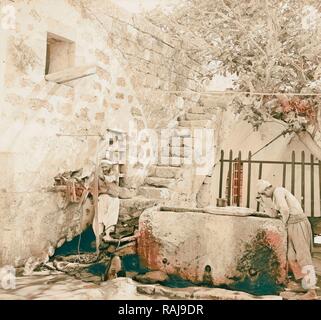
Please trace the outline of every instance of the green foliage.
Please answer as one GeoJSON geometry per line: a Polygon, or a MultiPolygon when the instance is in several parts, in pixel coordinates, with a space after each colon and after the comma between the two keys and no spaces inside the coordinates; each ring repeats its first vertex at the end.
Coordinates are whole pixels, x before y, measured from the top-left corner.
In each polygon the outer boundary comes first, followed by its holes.
{"type": "Polygon", "coordinates": [[[207,67],[206,75],[209,79],[218,72],[223,75],[237,75],[234,84],[234,90],[251,93],[251,95],[236,96],[232,102],[235,112],[239,113],[256,129],[263,123],[269,121],[277,121],[285,126],[288,130],[297,132],[304,129],[319,130],[317,115],[319,111],[320,96],[303,96],[308,93],[321,93],[321,6],[319,0],[252,0],[248,1],[230,0],[188,0],[174,15],[165,16],[161,11],[148,18],[159,25],[166,26],[167,31],[175,34],[181,41],[184,50],[202,65],[207,67]],[[298,103],[290,93],[301,93],[300,100],[304,101],[309,112],[298,112],[284,108],[284,100],[292,104],[298,103]],[[269,95],[257,95],[253,93],[271,93],[269,95]],[[273,93],[284,93],[282,97],[273,93]]]}

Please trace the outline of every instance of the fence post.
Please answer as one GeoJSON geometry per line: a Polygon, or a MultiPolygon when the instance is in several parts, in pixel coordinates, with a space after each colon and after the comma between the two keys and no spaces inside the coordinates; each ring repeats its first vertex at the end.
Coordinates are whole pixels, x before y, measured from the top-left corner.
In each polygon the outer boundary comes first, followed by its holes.
{"type": "Polygon", "coordinates": [[[242,179],[241,170],[241,151],[239,151],[238,158],[238,177],[237,184],[238,182],[237,186],[238,190],[237,199],[237,206],[240,207],[241,190],[241,177],[242,179]]]}
{"type": "Polygon", "coordinates": [[[220,167],[220,171],[219,186],[219,198],[222,198],[222,194],[223,182],[223,176],[224,160],[224,150],[221,150],[221,157],[220,161],[221,161],[220,167]]]}
{"type": "Polygon", "coordinates": [[[310,171],[311,175],[311,217],[314,217],[314,157],[311,153],[311,167],[310,171]]]}
{"type": "Polygon", "coordinates": [[[250,198],[251,182],[251,159],[252,155],[251,151],[249,151],[248,160],[248,170],[247,187],[247,206],[249,209],[250,205],[250,198]]]}
{"type": "Polygon", "coordinates": [[[294,196],[295,194],[295,151],[292,151],[292,155],[291,172],[291,192],[294,196]]]}
{"type": "Polygon", "coordinates": [[[234,151],[230,150],[229,155],[229,161],[228,178],[227,195],[227,200],[229,207],[231,204],[231,194],[232,176],[232,168],[233,156],[233,152],[234,151]]]}
{"type": "Polygon", "coordinates": [[[305,209],[305,153],[306,152],[302,151],[301,156],[301,205],[303,209],[304,211],[305,209]]]}
{"type": "MultiPolygon", "coordinates": [[[[263,164],[261,161],[259,164],[259,171],[258,180],[262,179],[262,174],[263,164]]],[[[258,212],[260,208],[260,204],[258,201],[257,206],[257,210],[258,212]]]]}

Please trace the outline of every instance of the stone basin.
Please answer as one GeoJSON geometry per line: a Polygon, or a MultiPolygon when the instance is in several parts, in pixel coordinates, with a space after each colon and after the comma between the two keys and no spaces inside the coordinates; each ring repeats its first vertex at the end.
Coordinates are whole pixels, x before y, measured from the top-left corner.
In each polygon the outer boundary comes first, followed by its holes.
{"type": "Polygon", "coordinates": [[[177,208],[149,209],[142,214],[139,221],[138,254],[143,265],[152,270],[161,270],[170,275],[176,275],[193,283],[204,284],[211,286],[223,286],[259,294],[274,294],[277,287],[285,282],[286,276],[286,232],[281,221],[276,219],[261,217],[249,216],[253,211],[243,208],[236,208],[217,208],[195,209],[177,208]]]}

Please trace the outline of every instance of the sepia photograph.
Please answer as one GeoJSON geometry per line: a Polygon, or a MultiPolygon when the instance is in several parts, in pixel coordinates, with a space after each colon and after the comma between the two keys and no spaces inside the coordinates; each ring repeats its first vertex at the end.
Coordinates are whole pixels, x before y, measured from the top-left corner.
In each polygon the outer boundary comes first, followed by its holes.
{"type": "Polygon", "coordinates": [[[118,301],[105,307],[116,316],[149,318],[153,316],[194,317],[198,318],[208,316],[215,300],[299,301],[306,300],[321,300],[321,0],[0,0],[0,300],[10,301],[25,300],[81,300],[118,301]]]}

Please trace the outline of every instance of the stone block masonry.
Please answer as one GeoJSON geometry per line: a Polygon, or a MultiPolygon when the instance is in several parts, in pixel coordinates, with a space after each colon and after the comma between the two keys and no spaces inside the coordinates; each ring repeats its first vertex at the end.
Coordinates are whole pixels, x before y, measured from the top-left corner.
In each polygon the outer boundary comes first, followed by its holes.
{"type": "MultiPolygon", "coordinates": [[[[12,2],[16,10],[16,20],[15,31],[5,30],[1,35],[1,97],[3,102],[0,123],[1,130],[0,153],[10,155],[10,164],[7,168],[6,178],[1,180],[0,191],[0,223],[5,226],[5,236],[0,235],[0,265],[10,264],[21,267],[32,256],[44,262],[61,239],[71,239],[79,233],[79,212],[73,207],[66,208],[57,194],[47,192],[53,183],[53,177],[60,173],[81,169],[87,174],[93,171],[98,150],[101,143],[100,138],[109,128],[127,132],[129,123],[135,121],[139,129],[165,127],[188,109],[197,107],[198,96],[169,94],[168,90],[197,90],[199,69],[180,48],[180,43],[143,17],[129,14],[115,6],[111,1],[89,0],[79,1],[69,0],[45,1],[12,2]],[[89,73],[74,80],[61,83],[50,74],[51,67],[64,74],[92,66],[96,67],[96,73],[89,73]],[[66,48],[68,61],[64,61],[61,52],[55,56],[55,50],[48,54],[47,46],[55,46],[55,41],[66,48]]],[[[137,188],[144,182],[144,177],[138,177],[134,168],[129,168],[130,179],[124,179],[131,188],[137,188]]],[[[147,190],[154,196],[167,198],[167,190],[157,195],[154,190],[147,190]]],[[[172,175],[158,167],[156,175],[172,175]]],[[[165,180],[159,182],[154,179],[152,184],[164,184],[165,180]]]]}
{"type": "MultiPolygon", "coordinates": [[[[194,91],[202,88],[198,79],[202,76],[199,65],[188,57],[177,40],[169,34],[162,31],[158,26],[154,25],[144,17],[137,15],[133,16],[119,11],[110,2],[102,7],[100,1],[87,1],[86,11],[92,20],[99,19],[102,31],[108,33],[108,45],[114,50],[115,54],[127,72],[127,81],[131,82],[135,90],[137,98],[142,106],[148,128],[161,127],[166,128],[169,121],[177,117],[180,111],[185,110],[189,107],[197,107],[197,99],[190,95],[169,94],[169,90],[190,90],[194,91]]],[[[118,79],[117,83],[122,87],[125,79],[118,79]]]]}

